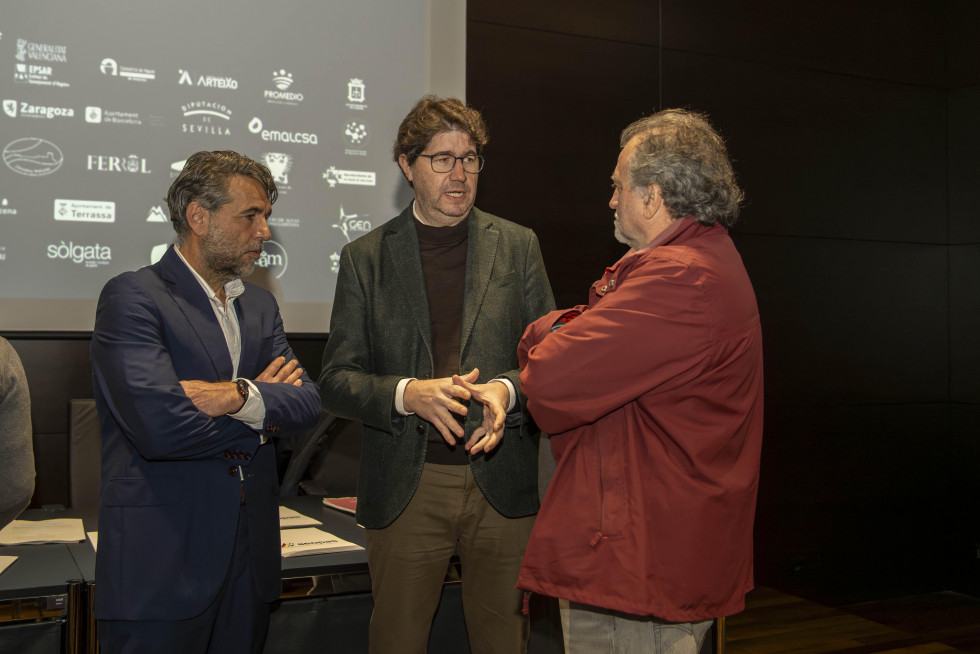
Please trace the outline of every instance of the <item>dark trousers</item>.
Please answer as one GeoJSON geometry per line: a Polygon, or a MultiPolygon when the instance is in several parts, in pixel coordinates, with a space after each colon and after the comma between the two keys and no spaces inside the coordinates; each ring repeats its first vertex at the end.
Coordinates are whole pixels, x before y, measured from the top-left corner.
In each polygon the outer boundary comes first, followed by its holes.
{"type": "Polygon", "coordinates": [[[262,601],[256,593],[248,547],[248,528],[245,507],[241,506],[233,557],[225,580],[214,601],[201,615],[183,620],[149,620],[141,621],[101,620],[98,625],[100,654],[215,654],[231,652],[261,654],[269,624],[270,604],[262,601]]]}

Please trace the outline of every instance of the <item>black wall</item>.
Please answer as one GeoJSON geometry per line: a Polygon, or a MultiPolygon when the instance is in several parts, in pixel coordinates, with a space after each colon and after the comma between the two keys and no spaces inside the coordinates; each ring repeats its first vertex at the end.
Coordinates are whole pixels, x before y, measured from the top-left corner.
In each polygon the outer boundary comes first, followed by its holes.
{"type": "Polygon", "coordinates": [[[618,132],[630,122],[663,107],[684,106],[707,112],[726,137],[748,199],[741,222],[733,235],[756,287],[765,335],[767,420],[757,524],[757,583],[835,603],[945,588],[978,592],[980,420],[980,347],[972,337],[980,325],[980,228],[970,193],[980,172],[978,50],[970,39],[980,24],[977,2],[628,0],[528,3],[515,0],[469,0],[467,101],[484,111],[492,131],[478,205],[536,229],[560,306],[583,301],[589,284],[625,251],[612,237],[609,177],[618,154],[618,132]]]}
{"type": "MultiPolygon", "coordinates": [[[[634,0],[539,2],[469,0],[468,9],[467,100],[484,111],[491,130],[487,167],[481,177],[478,206],[536,229],[560,306],[584,301],[588,285],[625,251],[612,237],[609,176],[617,158],[619,132],[628,122],[665,106],[688,106],[708,113],[727,138],[749,201],[734,236],[755,284],[764,325],[767,385],[767,419],[756,533],[757,583],[834,604],[945,588],[980,594],[980,474],[980,348],[974,335],[980,332],[980,224],[972,192],[980,175],[980,50],[973,43],[980,16],[978,1],[813,1],[634,0]]],[[[64,439],[68,398],[92,396],[87,336],[7,334],[25,362],[32,391],[40,473],[35,505],[67,502],[64,439]]],[[[320,334],[290,337],[299,358],[316,378],[324,340],[320,334]]]]}

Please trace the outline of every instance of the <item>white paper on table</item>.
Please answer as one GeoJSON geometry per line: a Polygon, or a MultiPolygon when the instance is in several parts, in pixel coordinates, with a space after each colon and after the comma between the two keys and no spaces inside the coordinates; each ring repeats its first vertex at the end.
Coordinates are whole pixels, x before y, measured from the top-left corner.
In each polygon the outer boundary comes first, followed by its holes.
{"type": "Polygon", "coordinates": [[[97,551],[97,547],[98,533],[96,530],[91,532],[87,532],[88,539],[89,539],[92,545],[93,549],[97,551]]]}
{"type": "Polygon", "coordinates": [[[16,556],[0,556],[0,574],[10,566],[18,557],[16,556]]]}
{"type": "Polygon", "coordinates": [[[279,506],[279,521],[280,529],[287,528],[315,526],[323,524],[320,521],[305,515],[299,513],[291,508],[279,506]]]}
{"type": "Polygon", "coordinates": [[[0,545],[13,545],[78,542],[85,539],[82,519],[63,518],[65,519],[52,519],[37,521],[15,520],[0,531],[0,545]]]}
{"type": "Polygon", "coordinates": [[[341,539],[329,533],[319,529],[309,527],[281,531],[281,549],[282,557],[287,558],[296,556],[334,552],[357,550],[364,549],[360,546],[341,539]]]}

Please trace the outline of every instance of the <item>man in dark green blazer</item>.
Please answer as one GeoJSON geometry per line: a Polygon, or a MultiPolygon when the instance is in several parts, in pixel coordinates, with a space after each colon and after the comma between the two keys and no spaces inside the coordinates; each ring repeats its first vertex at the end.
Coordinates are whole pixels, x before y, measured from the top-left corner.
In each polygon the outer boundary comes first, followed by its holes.
{"type": "Polygon", "coordinates": [[[375,606],[370,629],[370,652],[424,653],[450,558],[457,551],[461,561],[464,614],[472,652],[519,652],[527,648],[528,624],[515,583],[538,503],[537,476],[538,432],[526,412],[518,372],[516,348],[526,326],[555,306],[536,237],[531,230],[473,208],[487,134],[481,115],[458,100],[425,97],[403,119],[393,156],[415,191],[415,200],[399,216],[344,247],[320,383],[324,408],[337,415],[364,423],[356,519],[367,528],[367,547],[375,606]]]}

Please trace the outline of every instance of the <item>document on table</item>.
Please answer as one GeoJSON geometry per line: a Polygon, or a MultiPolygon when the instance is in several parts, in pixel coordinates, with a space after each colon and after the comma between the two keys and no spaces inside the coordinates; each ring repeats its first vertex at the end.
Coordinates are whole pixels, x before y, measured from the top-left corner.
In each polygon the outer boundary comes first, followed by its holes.
{"type": "Polygon", "coordinates": [[[10,566],[18,557],[14,556],[0,556],[0,574],[10,566]]]}
{"type": "Polygon", "coordinates": [[[96,530],[91,532],[87,532],[88,539],[89,539],[92,545],[93,549],[97,551],[97,547],[98,533],[96,530]]]}
{"type": "Polygon", "coordinates": [[[287,558],[295,556],[357,550],[364,549],[360,546],[341,539],[327,532],[311,527],[281,530],[281,549],[282,557],[287,558]]]}
{"type": "Polygon", "coordinates": [[[0,531],[0,545],[15,545],[57,543],[70,543],[84,540],[85,536],[82,519],[52,519],[36,521],[20,520],[15,520],[0,531]]]}
{"type": "Polygon", "coordinates": [[[323,524],[319,521],[306,515],[301,514],[294,510],[280,505],[279,510],[279,523],[281,529],[285,528],[302,527],[317,526],[323,524]]]}

